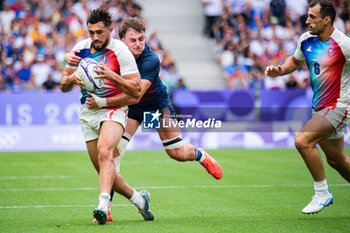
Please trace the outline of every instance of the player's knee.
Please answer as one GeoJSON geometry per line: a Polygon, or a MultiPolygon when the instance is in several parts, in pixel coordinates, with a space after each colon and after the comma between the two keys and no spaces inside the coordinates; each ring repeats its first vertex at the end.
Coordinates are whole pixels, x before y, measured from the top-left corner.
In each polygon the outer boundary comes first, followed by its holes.
{"type": "Polygon", "coordinates": [[[302,150],[308,148],[310,146],[304,134],[300,132],[296,134],[294,142],[296,147],[298,150],[302,150]]]}
{"type": "Polygon", "coordinates": [[[342,168],[345,164],[345,160],[341,158],[337,159],[329,158],[327,158],[327,163],[333,168],[337,170],[342,168]]]}
{"type": "Polygon", "coordinates": [[[180,135],[174,138],[162,140],[163,145],[169,157],[178,161],[185,161],[187,160],[186,157],[184,150],[184,144],[182,140],[182,136],[180,135]]]}
{"type": "Polygon", "coordinates": [[[113,161],[113,150],[112,152],[106,147],[100,147],[98,150],[98,159],[100,163],[103,162],[108,162],[113,161]]]}
{"type": "Polygon", "coordinates": [[[327,158],[327,162],[332,168],[336,168],[338,165],[338,164],[335,160],[327,158]]]}

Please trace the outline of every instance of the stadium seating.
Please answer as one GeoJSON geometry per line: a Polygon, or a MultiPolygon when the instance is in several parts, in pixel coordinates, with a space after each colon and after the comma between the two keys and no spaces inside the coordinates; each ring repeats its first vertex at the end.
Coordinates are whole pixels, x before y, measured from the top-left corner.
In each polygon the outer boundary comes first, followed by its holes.
{"type": "MultiPolygon", "coordinates": [[[[128,16],[141,16],[142,8],[139,4],[132,0],[124,1],[117,0],[108,2],[102,1],[49,1],[49,4],[42,0],[40,1],[8,1],[1,1],[0,8],[0,62],[1,66],[0,79],[0,91],[3,90],[15,92],[22,92],[28,90],[58,90],[60,79],[64,65],[63,59],[65,52],[71,50],[74,44],[83,38],[88,37],[85,19],[90,10],[101,6],[109,10],[113,15],[115,30],[112,36],[117,37],[118,26],[122,19],[128,16]]],[[[150,30],[150,25],[146,25],[151,33],[148,38],[148,42],[158,55],[161,60],[161,76],[164,80],[170,91],[176,89],[179,81],[183,88],[185,86],[176,69],[175,62],[168,51],[164,48],[158,38],[155,30],[150,30]]]]}

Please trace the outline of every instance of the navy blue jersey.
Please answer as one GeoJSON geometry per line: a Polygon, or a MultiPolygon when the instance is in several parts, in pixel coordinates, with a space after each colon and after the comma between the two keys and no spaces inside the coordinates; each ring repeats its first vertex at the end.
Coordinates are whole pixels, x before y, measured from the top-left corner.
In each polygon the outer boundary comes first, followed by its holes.
{"type": "Polygon", "coordinates": [[[134,108],[132,107],[141,108],[148,108],[152,107],[156,109],[162,108],[167,104],[168,100],[168,92],[165,85],[162,82],[159,76],[160,66],[160,61],[156,53],[147,45],[145,45],[145,48],[141,55],[136,59],[137,66],[139,71],[141,75],[141,79],[146,79],[150,81],[151,85],[145,93],[138,104],[132,105],[128,108],[134,108]]]}

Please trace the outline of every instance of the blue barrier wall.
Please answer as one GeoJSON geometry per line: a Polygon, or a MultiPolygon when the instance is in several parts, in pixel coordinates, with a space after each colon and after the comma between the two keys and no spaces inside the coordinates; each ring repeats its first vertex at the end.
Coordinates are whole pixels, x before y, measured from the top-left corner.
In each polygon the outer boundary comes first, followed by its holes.
{"type": "MultiPolygon", "coordinates": [[[[176,107],[178,114],[189,115],[195,118],[204,120],[210,117],[222,120],[222,127],[218,130],[200,130],[192,132],[183,132],[184,140],[205,148],[229,148],[233,147],[254,148],[294,147],[294,138],[295,134],[311,116],[311,94],[307,91],[262,91],[257,94],[252,91],[240,91],[225,90],[204,92],[188,91],[176,91],[173,96],[173,102],[176,107]]],[[[78,92],[63,93],[57,92],[27,92],[19,94],[0,93],[0,151],[4,152],[11,151],[78,150],[85,150],[85,145],[80,127],[79,118],[80,105],[78,92]]],[[[141,132],[141,126],[127,149],[157,149],[162,147],[157,133],[151,132],[141,132]]],[[[345,135],[346,146],[350,145],[350,136],[348,129],[345,135]]]]}

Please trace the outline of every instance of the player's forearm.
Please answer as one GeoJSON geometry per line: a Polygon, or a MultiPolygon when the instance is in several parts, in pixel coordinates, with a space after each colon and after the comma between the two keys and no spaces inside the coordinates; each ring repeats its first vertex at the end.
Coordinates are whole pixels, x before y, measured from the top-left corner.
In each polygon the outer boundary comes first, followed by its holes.
{"type": "Polygon", "coordinates": [[[66,68],[63,72],[62,77],[60,81],[60,87],[62,92],[67,92],[72,90],[74,86],[74,79],[72,79],[72,71],[66,70],[66,68]]]}
{"type": "Polygon", "coordinates": [[[297,60],[292,56],[290,57],[288,57],[286,61],[281,66],[281,75],[284,75],[292,73],[294,71],[299,68],[302,64],[302,62],[300,62],[297,60]]]}
{"type": "Polygon", "coordinates": [[[135,98],[126,94],[127,93],[121,93],[115,96],[109,97],[106,100],[107,105],[108,107],[117,106],[125,106],[137,104],[139,102],[140,98],[135,98]]]}
{"type": "Polygon", "coordinates": [[[116,74],[114,79],[113,80],[114,82],[122,91],[123,92],[129,96],[133,97],[133,98],[137,99],[141,97],[141,84],[140,75],[138,74],[134,74],[126,75],[123,77],[116,74]]]}

